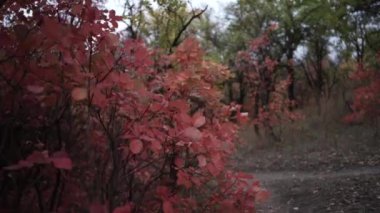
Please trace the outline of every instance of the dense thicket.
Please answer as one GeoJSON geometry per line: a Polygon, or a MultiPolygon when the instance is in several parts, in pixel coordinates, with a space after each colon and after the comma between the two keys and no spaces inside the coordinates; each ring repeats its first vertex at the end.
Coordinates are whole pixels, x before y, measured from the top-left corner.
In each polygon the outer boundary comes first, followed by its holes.
{"type": "Polygon", "coordinates": [[[102,9],[89,1],[5,1],[0,8],[1,29],[0,34],[0,157],[0,212],[210,212],[220,211],[235,212],[254,211],[254,201],[266,196],[252,176],[230,170],[226,167],[227,161],[235,149],[237,125],[229,121],[231,109],[219,102],[223,95],[216,86],[229,77],[229,71],[222,65],[204,60],[201,48],[195,39],[188,38],[179,44],[174,43],[167,50],[147,48],[139,38],[131,35],[121,40],[114,31],[123,17],[115,16],[115,11],[102,9]]]}
{"type": "MultiPolygon", "coordinates": [[[[282,0],[272,1],[250,0],[242,0],[231,4],[226,10],[228,21],[228,29],[224,32],[218,32],[222,35],[220,41],[225,43],[226,48],[220,49],[232,69],[236,73],[236,77],[230,80],[228,86],[229,90],[227,99],[241,104],[251,106],[255,99],[244,97],[251,88],[244,82],[248,79],[240,74],[242,70],[240,65],[235,63],[236,52],[252,49],[251,40],[269,33],[266,31],[275,25],[277,30],[272,30],[267,37],[267,47],[259,52],[250,53],[262,63],[269,57],[277,66],[264,75],[256,69],[250,68],[251,75],[260,75],[264,77],[257,82],[268,85],[265,89],[273,92],[273,87],[264,76],[276,74],[277,81],[287,78],[288,84],[286,93],[289,100],[302,109],[302,106],[315,105],[321,108],[322,100],[341,97],[346,101],[348,113],[354,113],[350,118],[355,117],[359,118],[358,114],[367,114],[366,118],[372,117],[378,120],[378,102],[377,80],[379,71],[378,58],[379,47],[377,44],[380,38],[379,11],[380,1],[357,1],[353,0],[343,1],[298,1],[282,0]],[[372,113],[364,113],[368,110],[372,113]]],[[[257,94],[263,89],[256,89],[257,94]]],[[[270,106],[269,102],[263,105],[270,106]]]]}

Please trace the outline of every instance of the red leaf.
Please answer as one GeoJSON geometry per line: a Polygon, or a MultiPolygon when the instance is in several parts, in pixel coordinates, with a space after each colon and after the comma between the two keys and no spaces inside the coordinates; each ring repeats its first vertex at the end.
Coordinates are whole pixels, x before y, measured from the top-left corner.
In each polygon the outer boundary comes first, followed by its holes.
{"type": "Polygon", "coordinates": [[[267,201],[270,196],[270,193],[267,191],[262,189],[256,193],[255,200],[258,202],[263,202],[267,201]]]}
{"type": "Polygon", "coordinates": [[[97,8],[89,8],[88,10],[87,17],[87,21],[91,23],[92,22],[94,22],[97,17],[98,13],[98,12],[97,8]]]}
{"type": "Polygon", "coordinates": [[[220,154],[218,153],[212,153],[211,156],[211,160],[213,163],[213,164],[215,167],[216,168],[220,170],[223,170],[224,165],[223,160],[220,154]]]}
{"type": "Polygon", "coordinates": [[[237,174],[237,178],[242,179],[253,179],[254,178],[253,175],[247,174],[248,173],[238,172],[237,174]]]}
{"type": "Polygon", "coordinates": [[[181,112],[186,113],[188,113],[189,109],[189,104],[184,100],[176,100],[169,103],[169,105],[170,108],[175,108],[181,112]]]}
{"type": "Polygon", "coordinates": [[[189,174],[188,174],[185,172],[181,170],[177,172],[177,185],[181,185],[185,186],[185,188],[189,189],[192,185],[191,181],[190,180],[189,174]]]}
{"type": "Polygon", "coordinates": [[[225,200],[220,203],[221,207],[221,212],[230,213],[238,212],[238,211],[235,206],[233,201],[231,200],[225,200]]]}
{"type": "Polygon", "coordinates": [[[217,168],[217,167],[212,164],[210,164],[210,163],[206,165],[206,167],[212,176],[216,176],[220,174],[221,170],[217,168]]]}
{"type": "Polygon", "coordinates": [[[118,207],[112,212],[115,213],[128,213],[132,212],[132,206],[130,204],[126,204],[126,205],[119,207],[118,207]]]}
{"type": "Polygon", "coordinates": [[[25,88],[27,88],[27,90],[35,94],[39,94],[43,92],[44,91],[44,87],[39,86],[35,85],[29,85],[25,88]]]}
{"type": "Polygon", "coordinates": [[[58,23],[56,19],[47,17],[44,17],[42,26],[41,31],[51,39],[53,40],[58,39],[62,39],[62,31],[63,27],[58,23]]]}
{"type": "Polygon", "coordinates": [[[187,113],[188,112],[184,112],[178,115],[178,119],[182,122],[187,125],[191,125],[193,124],[193,120],[192,119],[187,113]]]}
{"type": "Polygon", "coordinates": [[[141,140],[134,139],[136,140],[132,140],[129,145],[129,147],[132,153],[135,154],[139,154],[143,149],[143,144],[141,140]]]}
{"type": "Polygon", "coordinates": [[[95,88],[94,91],[92,100],[93,104],[94,104],[102,108],[106,106],[107,102],[106,96],[103,94],[102,93],[100,89],[99,88],[95,88]]]}
{"type": "Polygon", "coordinates": [[[33,165],[34,164],[28,161],[22,160],[21,159],[17,165],[21,167],[22,168],[26,168],[24,167],[29,168],[33,166],[33,165]]]}
{"type": "Polygon", "coordinates": [[[54,153],[51,155],[55,158],[69,158],[68,154],[64,151],[59,151],[54,153]]]}
{"type": "Polygon", "coordinates": [[[109,16],[112,20],[114,18],[116,13],[115,14],[115,10],[110,10],[109,12],[109,16]]]}
{"type": "Polygon", "coordinates": [[[164,201],[163,204],[163,212],[166,213],[173,213],[175,212],[171,202],[167,201],[164,201]]]}
{"type": "Polygon", "coordinates": [[[161,143],[157,140],[153,140],[152,142],[151,140],[151,147],[152,151],[155,151],[156,152],[161,150],[162,148],[162,147],[161,143]]]}
{"type": "Polygon", "coordinates": [[[72,168],[72,162],[70,158],[66,157],[58,157],[54,158],[55,157],[51,158],[51,160],[53,163],[54,167],[60,169],[71,170],[72,168]]]}
{"type": "Polygon", "coordinates": [[[199,155],[197,156],[198,162],[199,167],[205,167],[207,164],[206,157],[203,155],[199,155]]]}
{"type": "Polygon", "coordinates": [[[18,170],[20,169],[33,167],[33,163],[23,160],[20,160],[18,163],[10,166],[4,167],[5,170],[18,170]]]}
{"type": "Polygon", "coordinates": [[[194,118],[193,126],[197,128],[202,127],[206,122],[206,118],[203,116],[201,115],[194,118]]]}
{"type": "Polygon", "coordinates": [[[80,15],[82,11],[83,6],[81,5],[74,5],[72,8],[72,13],[75,15],[80,15]]]}
{"type": "MultiPolygon", "coordinates": [[[[115,47],[120,44],[120,41],[118,36],[114,34],[109,34],[104,37],[107,39],[108,42],[108,45],[115,47]]],[[[110,63],[114,64],[112,63],[115,61],[111,60],[113,61],[108,63],[110,63]]]]}
{"type": "Polygon", "coordinates": [[[189,138],[193,140],[194,141],[199,141],[202,137],[202,133],[197,129],[193,127],[189,127],[184,130],[184,135],[189,138]]]}
{"type": "Polygon", "coordinates": [[[27,157],[26,160],[27,161],[34,164],[48,164],[50,162],[48,156],[48,152],[46,151],[41,151],[43,152],[37,151],[35,151],[27,157]]]}
{"type": "Polygon", "coordinates": [[[83,100],[87,98],[87,89],[83,88],[81,88],[77,87],[72,90],[71,95],[73,99],[73,100],[78,101],[79,101],[83,100]]]}
{"type": "Polygon", "coordinates": [[[165,200],[169,198],[170,194],[170,189],[168,187],[164,186],[158,186],[156,189],[156,194],[163,200],[165,200]]]}
{"type": "Polygon", "coordinates": [[[185,166],[185,162],[184,159],[183,159],[179,157],[178,156],[175,160],[175,163],[176,167],[181,168],[185,166]]]}

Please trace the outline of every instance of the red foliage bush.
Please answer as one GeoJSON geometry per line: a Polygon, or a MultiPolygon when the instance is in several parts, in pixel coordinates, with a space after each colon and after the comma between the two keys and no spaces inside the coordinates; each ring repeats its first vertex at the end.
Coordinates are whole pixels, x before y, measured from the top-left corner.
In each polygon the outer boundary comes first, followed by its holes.
{"type": "Polygon", "coordinates": [[[351,79],[360,85],[354,90],[353,104],[350,106],[353,111],[352,113],[344,117],[344,121],[348,123],[359,122],[363,121],[364,119],[368,119],[376,122],[376,121],[380,116],[380,73],[378,70],[371,68],[366,68],[362,65],[359,65],[357,71],[352,74],[351,79]]]}
{"type": "Polygon", "coordinates": [[[21,1],[7,1],[0,9],[1,30],[0,35],[0,150],[0,210],[26,212],[166,212],[254,212],[254,201],[267,196],[250,175],[229,171],[225,166],[229,156],[233,153],[237,126],[228,121],[228,109],[220,103],[220,94],[214,85],[229,76],[227,70],[220,65],[204,61],[198,44],[192,39],[186,40],[170,57],[148,49],[140,41],[128,40],[122,43],[114,32],[120,17],[115,16],[115,12],[99,9],[89,0],[79,0],[73,1],[61,0],[54,2],[25,0],[21,1]]]}
{"type": "MultiPolygon", "coordinates": [[[[244,108],[250,113],[253,120],[253,124],[267,128],[271,128],[286,120],[292,120],[299,119],[301,115],[292,110],[291,110],[295,103],[289,100],[287,92],[288,91],[289,79],[281,73],[281,69],[278,61],[272,58],[270,53],[271,49],[270,33],[274,30],[276,30],[276,26],[273,26],[261,36],[251,41],[247,50],[239,53],[236,59],[237,70],[243,75],[243,85],[250,101],[244,108]]],[[[287,66],[292,66],[292,64],[288,64],[287,66]]]]}

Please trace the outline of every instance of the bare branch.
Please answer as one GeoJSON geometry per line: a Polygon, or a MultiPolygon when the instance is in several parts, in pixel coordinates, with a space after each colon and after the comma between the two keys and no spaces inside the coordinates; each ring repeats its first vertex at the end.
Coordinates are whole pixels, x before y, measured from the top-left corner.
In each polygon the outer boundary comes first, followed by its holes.
{"type": "Polygon", "coordinates": [[[174,47],[178,46],[180,42],[179,41],[182,35],[185,31],[190,25],[193,21],[194,19],[198,18],[207,10],[208,6],[205,7],[205,8],[198,13],[193,13],[193,14],[189,20],[185,23],[177,34],[175,38],[171,44],[171,46],[169,50],[169,53],[172,53],[174,47]]]}

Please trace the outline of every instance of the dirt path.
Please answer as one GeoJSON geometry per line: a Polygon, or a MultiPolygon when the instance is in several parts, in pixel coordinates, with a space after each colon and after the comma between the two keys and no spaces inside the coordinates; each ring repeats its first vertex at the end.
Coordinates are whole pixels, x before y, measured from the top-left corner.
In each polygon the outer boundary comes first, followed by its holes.
{"type": "Polygon", "coordinates": [[[292,171],[270,172],[256,172],[255,175],[267,189],[271,192],[272,196],[266,203],[258,204],[258,212],[273,213],[302,212],[302,213],[323,212],[380,212],[380,166],[375,167],[366,167],[327,172],[308,172],[292,171]]]}
{"type": "Polygon", "coordinates": [[[302,180],[332,179],[336,179],[348,177],[355,177],[365,175],[380,175],[380,166],[376,167],[368,167],[353,169],[348,169],[339,171],[323,172],[308,172],[292,171],[270,172],[259,172],[254,174],[256,178],[257,178],[263,182],[268,183],[278,181],[290,181],[295,179],[302,180]]]}
{"type": "Polygon", "coordinates": [[[271,195],[266,203],[257,203],[257,213],[268,213],[380,213],[380,139],[373,136],[376,130],[369,125],[346,125],[332,118],[328,121],[318,120],[319,117],[308,116],[307,120],[284,125],[281,134],[281,141],[274,141],[268,136],[257,136],[254,130],[248,128],[240,134],[248,145],[243,145],[236,156],[236,169],[254,174],[263,187],[267,188],[271,195]]]}

